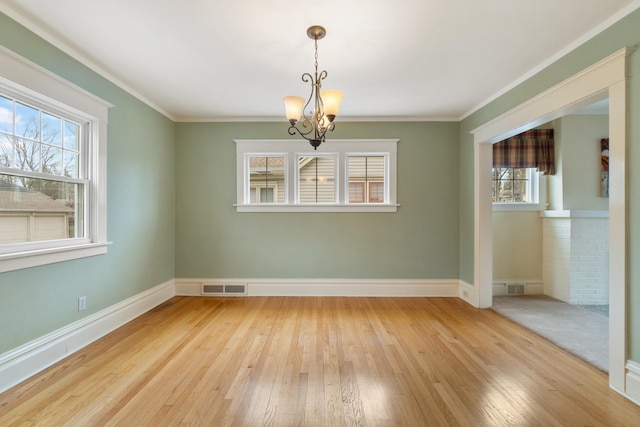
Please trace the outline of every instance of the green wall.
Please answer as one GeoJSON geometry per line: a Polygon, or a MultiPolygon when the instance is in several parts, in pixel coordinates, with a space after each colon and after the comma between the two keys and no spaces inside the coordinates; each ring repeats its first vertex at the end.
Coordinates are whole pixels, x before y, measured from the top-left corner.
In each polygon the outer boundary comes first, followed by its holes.
{"type": "MultiPolygon", "coordinates": [[[[545,69],[465,119],[460,124],[460,168],[461,172],[460,205],[460,279],[473,284],[473,238],[473,198],[474,184],[473,180],[474,152],[472,130],[582,70],[624,47],[633,47],[640,44],[640,10],[637,10],[616,24],[569,53],[545,69]]],[[[638,171],[640,164],[640,99],[640,53],[636,52],[629,57],[627,111],[627,183],[628,197],[627,202],[628,220],[628,317],[630,358],[636,362],[640,361],[640,176],[638,171]]]]}
{"type": "Polygon", "coordinates": [[[108,239],[113,242],[105,255],[0,274],[0,322],[3,326],[0,335],[0,354],[164,282],[174,278],[174,126],[173,122],[28,31],[4,15],[0,13],[0,45],[12,50],[115,105],[109,112],[108,139],[108,239]],[[87,311],[77,311],[77,297],[87,295],[87,311]]]}
{"type": "Polygon", "coordinates": [[[555,125],[556,157],[556,175],[548,177],[551,184],[549,188],[550,209],[565,210],[609,210],[609,198],[600,197],[601,159],[600,140],[609,136],[608,115],[567,115],[554,121],[555,125]]]}
{"type": "Polygon", "coordinates": [[[401,206],[396,213],[237,213],[233,205],[236,201],[235,139],[288,139],[287,124],[283,123],[177,123],[176,128],[176,275],[180,278],[388,278],[411,279],[456,279],[458,272],[458,123],[339,123],[331,138],[398,138],[398,202],[401,206]]]}

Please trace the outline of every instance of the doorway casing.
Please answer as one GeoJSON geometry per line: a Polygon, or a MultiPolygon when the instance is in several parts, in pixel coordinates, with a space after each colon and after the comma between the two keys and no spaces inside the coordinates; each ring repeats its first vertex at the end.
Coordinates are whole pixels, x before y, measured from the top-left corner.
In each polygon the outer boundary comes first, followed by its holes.
{"type": "Polygon", "coordinates": [[[609,231],[610,235],[609,288],[610,313],[609,326],[609,385],[617,391],[625,395],[626,357],[626,215],[625,207],[626,197],[625,179],[626,133],[626,69],[627,57],[633,49],[624,48],[481,126],[473,130],[474,143],[474,281],[472,303],[478,307],[489,308],[492,304],[492,212],[490,178],[492,159],[492,144],[499,141],[548,122],[598,101],[609,98],[610,157],[609,231]]]}

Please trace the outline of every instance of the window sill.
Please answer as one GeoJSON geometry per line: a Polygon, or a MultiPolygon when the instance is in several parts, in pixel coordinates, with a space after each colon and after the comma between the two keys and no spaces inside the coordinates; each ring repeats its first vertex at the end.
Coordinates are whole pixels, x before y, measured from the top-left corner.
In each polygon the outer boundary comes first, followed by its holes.
{"type": "Polygon", "coordinates": [[[492,203],[492,210],[495,212],[521,211],[539,211],[543,210],[542,204],[537,203],[492,203]]]}
{"type": "Polygon", "coordinates": [[[249,205],[243,205],[235,204],[237,212],[397,212],[398,204],[351,204],[347,205],[343,204],[288,204],[259,205],[255,204],[249,205]]]}
{"type": "Polygon", "coordinates": [[[12,253],[0,255],[0,273],[65,261],[106,254],[108,246],[111,242],[104,242],[100,243],[94,243],[72,246],[35,250],[16,253],[12,253]]]}

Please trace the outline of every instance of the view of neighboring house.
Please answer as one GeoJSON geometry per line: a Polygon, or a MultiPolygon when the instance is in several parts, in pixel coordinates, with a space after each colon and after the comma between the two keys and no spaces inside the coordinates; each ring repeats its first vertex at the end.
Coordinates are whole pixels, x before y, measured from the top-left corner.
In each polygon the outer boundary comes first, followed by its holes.
{"type": "Polygon", "coordinates": [[[61,239],[74,236],[73,229],[74,208],[69,206],[66,199],[55,200],[44,193],[0,180],[0,240],[2,244],[61,239]]]}
{"type": "MultiPolygon", "coordinates": [[[[337,166],[335,157],[331,155],[324,156],[301,156],[298,160],[298,172],[297,176],[298,184],[298,195],[300,203],[336,203],[336,197],[335,185],[337,166]]],[[[349,156],[347,164],[349,203],[383,203],[385,187],[385,158],[381,156],[349,156]]],[[[256,156],[250,158],[250,203],[285,203],[285,157],[264,157],[256,156]]]]}

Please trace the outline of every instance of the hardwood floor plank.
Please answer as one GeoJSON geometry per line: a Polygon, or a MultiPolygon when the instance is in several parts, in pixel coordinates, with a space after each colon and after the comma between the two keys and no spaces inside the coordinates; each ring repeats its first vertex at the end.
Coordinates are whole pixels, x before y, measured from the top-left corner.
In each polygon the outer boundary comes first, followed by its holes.
{"type": "Polygon", "coordinates": [[[225,298],[175,297],[48,369],[0,395],[0,426],[130,426],[433,426],[468,425],[491,426],[640,426],[640,408],[609,389],[605,374],[492,311],[475,309],[455,298],[332,298],[310,297],[273,298],[265,297],[225,298]]]}

